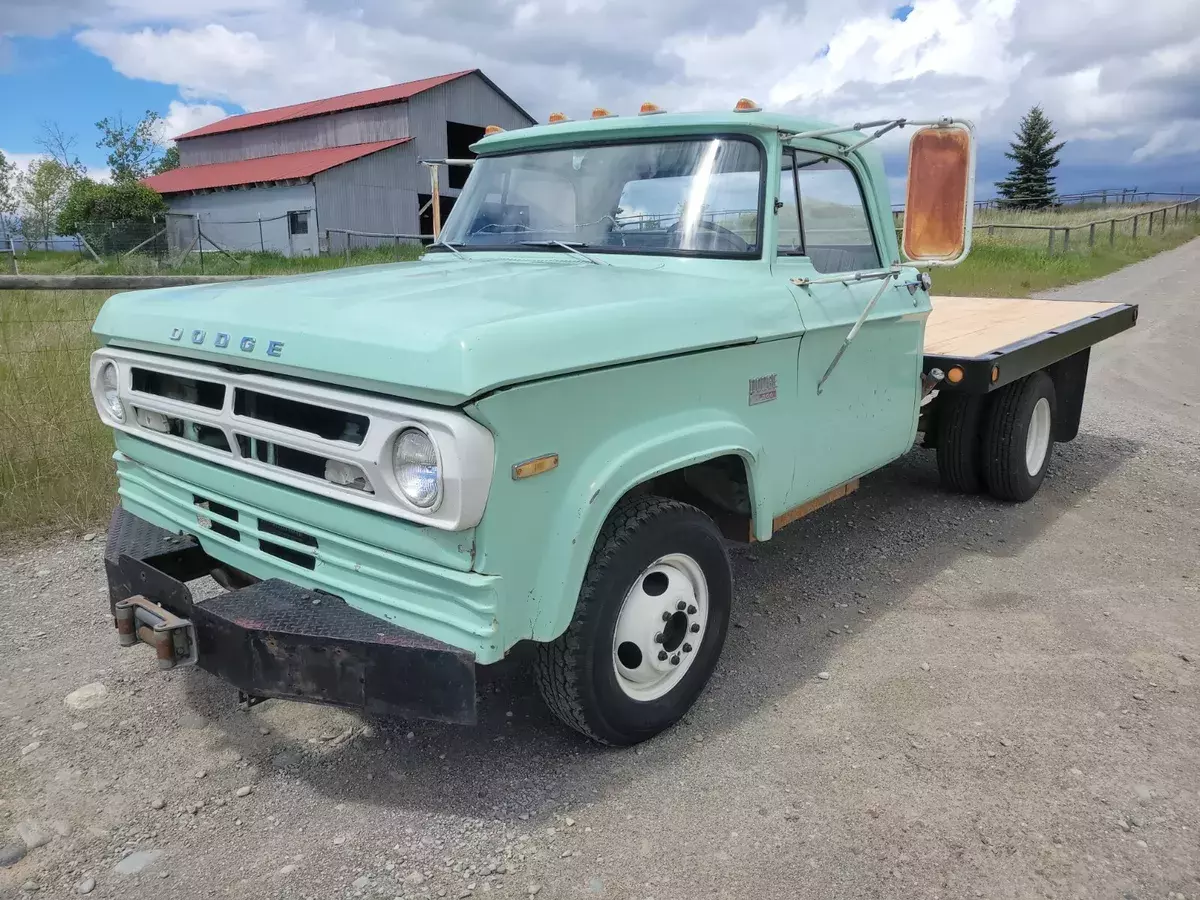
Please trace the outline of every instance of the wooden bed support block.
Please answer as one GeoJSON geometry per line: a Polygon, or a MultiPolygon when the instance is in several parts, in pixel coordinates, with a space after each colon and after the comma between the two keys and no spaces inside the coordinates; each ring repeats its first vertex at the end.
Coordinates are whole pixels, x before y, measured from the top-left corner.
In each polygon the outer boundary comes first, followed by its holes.
{"type": "MultiPolygon", "coordinates": [[[[860,479],[856,478],[830,490],[823,494],[789,510],[773,519],[772,531],[776,532],[823,507],[856,491],[860,484],[860,479]]],[[[753,521],[749,525],[749,543],[755,543],[753,521]]]]}

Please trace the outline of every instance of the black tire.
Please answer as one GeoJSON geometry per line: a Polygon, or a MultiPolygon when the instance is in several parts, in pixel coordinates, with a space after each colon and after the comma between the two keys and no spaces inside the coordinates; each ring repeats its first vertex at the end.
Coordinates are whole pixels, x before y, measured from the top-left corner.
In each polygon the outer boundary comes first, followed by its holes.
{"type": "Polygon", "coordinates": [[[538,645],[535,668],[539,688],[548,706],[562,722],[596,741],[610,745],[627,746],[643,741],[672,726],[687,712],[706,685],[718,661],[726,636],[732,596],[732,574],[724,541],[716,525],[701,510],[677,501],[651,496],[622,500],[610,515],[597,539],[579,596],[575,617],[563,635],[553,642],[538,645]],[[705,577],[709,596],[708,622],[694,660],[678,684],[662,697],[648,701],[634,700],[621,689],[612,661],[612,645],[617,622],[626,595],[639,576],[657,560],[670,553],[685,553],[697,562],[705,577]]]}
{"type": "Polygon", "coordinates": [[[978,493],[983,489],[982,430],[988,398],[979,395],[942,392],[935,401],[939,406],[937,413],[937,462],[941,484],[945,489],[968,494],[978,493]]]}
{"type": "Polygon", "coordinates": [[[1016,502],[1026,502],[1035,495],[1044,480],[1054,446],[1054,424],[1057,420],[1056,396],[1053,382],[1045,372],[1038,371],[997,391],[990,408],[984,433],[984,476],[989,492],[997,499],[1016,502]],[[1029,472],[1026,451],[1034,410],[1043,399],[1048,403],[1050,424],[1044,455],[1036,472],[1029,472]]]}

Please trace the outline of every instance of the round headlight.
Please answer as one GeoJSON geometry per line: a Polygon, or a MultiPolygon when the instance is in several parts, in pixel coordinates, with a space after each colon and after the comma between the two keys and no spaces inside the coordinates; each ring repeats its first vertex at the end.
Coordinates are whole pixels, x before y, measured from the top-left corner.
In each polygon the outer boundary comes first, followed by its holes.
{"type": "Polygon", "coordinates": [[[407,499],[418,507],[427,509],[434,505],[440,492],[441,478],[435,447],[431,438],[420,429],[410,428],[401,432],[395,441],[393,449],[393,468],[400,490],[407,499]]]}
{"type": "Polygon", "coordinates": [[[118,421],[124,421],[125,415],[124,409],[120,399],[119,388],[119,375],[116,365],[111,362],[106,362],[101,366],[98,376],[98,387],[104,404],[110,414],[118,421]]]}

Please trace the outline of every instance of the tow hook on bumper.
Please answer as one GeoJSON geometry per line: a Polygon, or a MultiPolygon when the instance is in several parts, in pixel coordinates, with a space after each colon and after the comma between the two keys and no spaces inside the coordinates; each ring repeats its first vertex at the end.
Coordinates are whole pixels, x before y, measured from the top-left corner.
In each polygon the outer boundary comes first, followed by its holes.
{"type": "Polygon", "coordinates": [[[139,641],[154,647],[160,670],[195,664],[198,660],[198,654],[195,627],[190,619],[182,618],[139,595],[115,602],[113,609],[120,645],[124,647],[135,646],[139,641]]]}

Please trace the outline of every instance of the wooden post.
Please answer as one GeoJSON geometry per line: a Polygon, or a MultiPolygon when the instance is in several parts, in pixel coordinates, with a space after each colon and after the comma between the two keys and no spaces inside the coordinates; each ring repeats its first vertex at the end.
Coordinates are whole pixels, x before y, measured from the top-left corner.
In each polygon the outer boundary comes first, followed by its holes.
{"type": "MultiPolygon", "coordinates": [[[[83,245],[88,251],[97,263],[101,262],[100,258],[92,248],[82,234],[78,234],[77,237],[83,245]]],[[[49,244],[47,241],[47,248],[49,248],[49,244]]]]}
{"type": "Polygon", "coordinates": [[[1133,219],[1132,234],[1133,239],[1136,240],[1137,238],[1139,215],[1135,215],[1133,219]]]}
{"type": "Polygon", "coordinates": [[[1069,246],[1070,230],[1072,230],[1068,227],[1063,229],[1064,233],[1063,242],[1063,251],[1064,253],[1069,251],[1069,246]]]}
{"type": "Polygon", "coordinates": [[[348,265],[350,259],[350,234],[349,230],[344,232],[345,238],[345,259],[348,265]]]}
{"type": "Polygon", "coordinates": [[[432,207],[432,221],[433,235],[435,242],[439,239],[441,227],[440,210],[439,177],[439,166],[435,164],[430,166],[432,207]]]}
{"type": "Polygon", "coordinates": [[[1152,236],[1153,232],[1154,218],[1154,212],[1151,212],[1148,217],[1147,237],[1152,236]]]}
{"type": "Polygon", "coordinates": [[[258,218],[258,227],[260,239],[260,252],[265,253],[265,244],[263,234],[261,214],[259,214],[257,218],[258,218]]]}
{"type": "Polygon", "coordinates": [[[1089,224],[1089,229],[1088,244],[1089,248],[1094,247],[1095,235],[1095,222],[1089,224]]]}
{"type": "Polygon", "coordinates": [[[1110,247],[1115,246],[1115,232],[1116,218],[1110,220],[1110,235],[1109,239],[1110,247]]]}
{"type": "Polygon", "coordinates": [[[989,225],[988,228],[988,235],[989,237],[994,235],[994,225],[989,225]]]}
{"type": "Polygon", "coordinates": [[[1048,244],[1048,253],[1052,255],[1054,247],[1054,235],[1055,229],[1051,226],[1048,231],[1049,231],[1048,244]]]}

